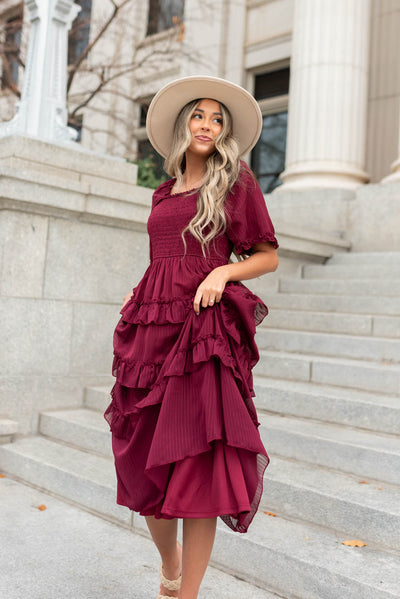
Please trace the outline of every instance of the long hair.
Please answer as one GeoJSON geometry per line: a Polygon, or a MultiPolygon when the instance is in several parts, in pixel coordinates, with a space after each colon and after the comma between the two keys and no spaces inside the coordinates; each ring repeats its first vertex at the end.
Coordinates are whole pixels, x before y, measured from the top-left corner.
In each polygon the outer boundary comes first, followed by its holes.
{"type": "MultiPolygon", "coordinates": [[[[226,230],[226,217],[224,209],[224,202],[227,195],[239,177],[240,163],[238,145],[232,134],[232,118],[230,112],[223,104],[219,103],[222,115],[222,129],[215,141],[215,151],[211,153],[206,162],[206,173],[198,194],[196,214],[182,232],[182,237],[186,254],[185,232],[189,231],[201,244],[203,255],[208,248],[210,241],[226,230]]],[[[185,153],[191,142],[191,133],[189,128],[190,118],[202,99],[197,99],[186,104],[180,111],[175,124],[171,149],[165,161],[164,169],[171,176],[176,177],[178,186],[182,183],[182,179],[185,168],[185,153]]]]}

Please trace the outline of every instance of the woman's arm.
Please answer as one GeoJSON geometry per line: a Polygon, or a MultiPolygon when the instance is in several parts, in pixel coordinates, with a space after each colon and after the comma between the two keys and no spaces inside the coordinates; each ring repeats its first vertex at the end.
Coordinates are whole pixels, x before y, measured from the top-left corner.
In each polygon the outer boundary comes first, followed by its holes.
{"type": "Polygon", "coordinates": [[[220,266],[211,271],[198,287],[193,303],[194,311],[198,315],[200,311],[200,306],[206,307],[220,301],[227,281],[238,281],[252,279],[264,274],[275,271],[279,263],[277,253],[273,246],[267,242],[255,244],[252,248],[254,254],[242,261],[220,266]]]}

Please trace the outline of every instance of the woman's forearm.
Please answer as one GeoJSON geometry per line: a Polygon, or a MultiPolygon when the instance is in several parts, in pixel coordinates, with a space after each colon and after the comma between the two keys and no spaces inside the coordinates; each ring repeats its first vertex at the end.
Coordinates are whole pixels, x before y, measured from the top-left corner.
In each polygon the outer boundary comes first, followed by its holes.
{"type": "Polygon", "coordinates": [[[279,262],[276,250],[271,246],[266,249],[255,250],[253,254],[245,260],[225,265],[219,268],[223,269],[227,281],[237,281],[253,279],[269,272],[273,272],[277,269],[279,262]]]}

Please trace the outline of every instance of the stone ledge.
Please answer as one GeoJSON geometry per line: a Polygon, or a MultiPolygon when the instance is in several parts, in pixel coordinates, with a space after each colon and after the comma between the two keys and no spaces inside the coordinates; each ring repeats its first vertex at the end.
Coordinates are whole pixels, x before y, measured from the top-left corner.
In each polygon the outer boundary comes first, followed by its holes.
{"type": "Polygon", "coordinates": [[[93,175],[101,178],[122,181],[135,185],[137,180],[137,166],[121,158],[114,157],[89,150],[74,142],[64,143],[49,142],[26,136],[11,135],[0,139],[0,160],[11,157],[18,158],[20,162],[24,162],[29,170],[41,169],[45,165],[56,169],[74,171],[80,177],[83,171],[88,175],[93,175]],[[84,170],[81,166],[84,161],[84,170]]]}
{"type": "Polygon", "coordinates": [[[285,257],[302,259],[315,262],[323,263],[335,253],[348,251],[351,247],[351,243],[347,240],[334,235],[322,234],[314,231],[298,230],[293,227],[277,224],[277,235],[280,246],[279,250],[279,255],[285,257]]]}
{"type": "Polygon", "coordinates": [[[14,210],[29,213],[70,218],[74,216],[80,220],[100,224],[104,224],[121,228],[145,231],[150,210],[152,190],[139,187],[135,185],[130,186],[130,191],[126,184],[120,184],[120,190],[117,183],[106,182],[101,195],[100,183],[96,183],[96,189],[92,189],[92,185],[86,182],[71,181],[67,184],[57,176],[46,175],[37,172],[22,176],[12,172],[8,167],[0,166],[1,183],[0,210],[14,210]]]}

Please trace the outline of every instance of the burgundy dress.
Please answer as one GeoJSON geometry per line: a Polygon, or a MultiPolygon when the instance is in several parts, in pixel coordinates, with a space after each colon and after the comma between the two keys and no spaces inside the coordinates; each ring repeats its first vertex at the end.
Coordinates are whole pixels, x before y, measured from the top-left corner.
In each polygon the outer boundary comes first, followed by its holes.
{"type": "Polygon", "coordinates": [[[258,506],[262,493],[263,475],[269,459],[259,434],[257,416],[252,399],[254,395],[251,370],[260,357],[254,339],[256,325],[267,315],[268,309],[261,299],[240,282],[228,282],[219,303],[201,309],[198,317],[193,310],[193,300],[198,286],[214,268],[228,263],[233,247],[240,253],[249,254],[254,243],[269,241],[276,249],[278,245],[261,190],[244,166],[240,178],[226,199],[227,229],[210,244],[208,257],[203,257],[201,245],[191,234],[186,233],[187,250],[185,258],[181,232],[196,213],[197,192],[169,194],[175,180],[166,181],[154,192],[151,213],[147,225],[150,238],[150,264],[122,312],[115,330],[113,371],[116,381],[111,393],[112,400],[104,415],[110,426],[117,478],[117,503],[146,515],[164,518],[203,518],[220,516],[234,531],[246,532],[258,506]]]}

